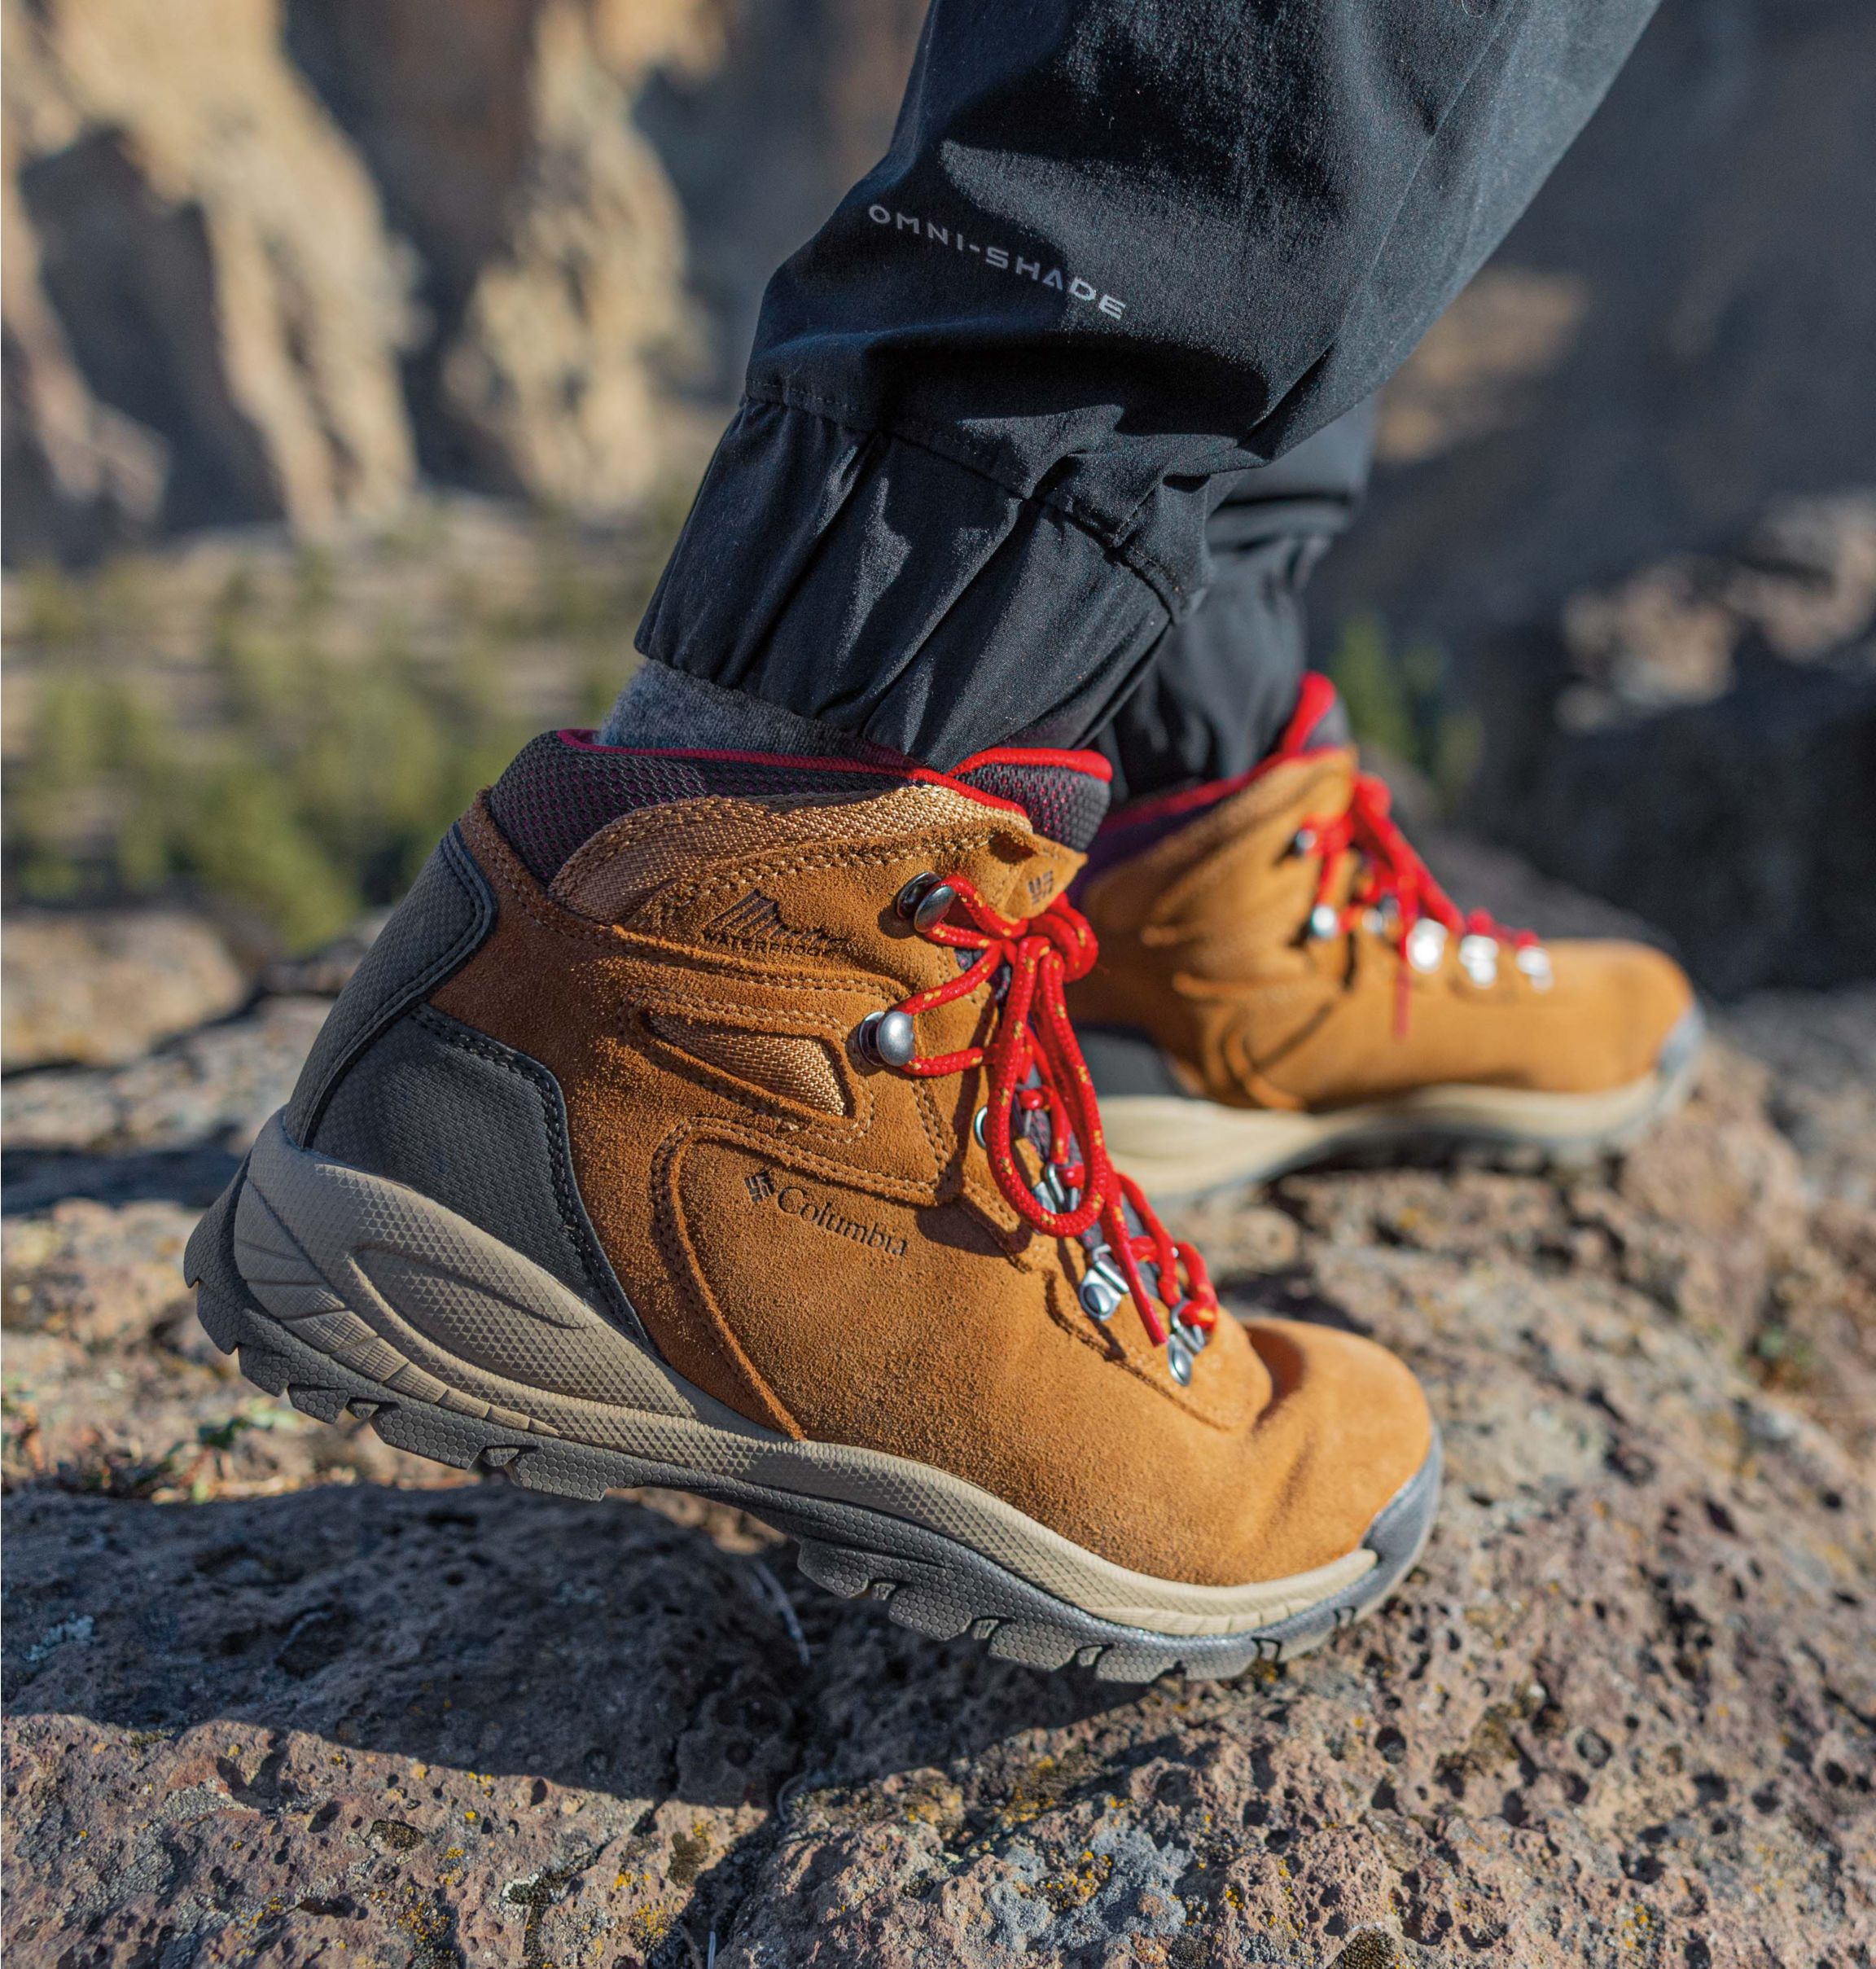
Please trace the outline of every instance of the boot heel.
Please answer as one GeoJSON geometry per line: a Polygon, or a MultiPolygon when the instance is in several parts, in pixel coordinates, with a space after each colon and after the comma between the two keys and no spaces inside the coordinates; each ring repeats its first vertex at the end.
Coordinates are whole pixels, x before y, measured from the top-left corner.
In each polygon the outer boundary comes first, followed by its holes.
{"type": "Polygon", "coordinates": [[[366,1422],[391,1445],[458,1468],[498,1471],[526,1487],[585,1501],[596,1501],[611,1489],[653,1480],[624,1458],[572,1443],[554,1441],[484,1416],[458,1413],[359,1370],[309,1341],[261,1304],[236,1260],[237,1218],[252,1177],[248,1164],[199,1224],[185,1251],[184,1278],[196,1290],[198,1318],[219,1349],[237,1357],[244,1378],[303,1412],[331,1423],[348,1416],[366,1422]]]}

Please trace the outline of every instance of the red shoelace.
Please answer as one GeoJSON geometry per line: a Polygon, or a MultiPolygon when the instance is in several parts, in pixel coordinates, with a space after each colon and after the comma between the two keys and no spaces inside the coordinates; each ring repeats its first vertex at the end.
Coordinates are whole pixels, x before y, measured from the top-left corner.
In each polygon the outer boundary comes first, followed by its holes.
{"type": "Polygon", "coordinates": [[[988,1044],[909,1060],[898,1069],[918,1077],[939,1077],[985,1068],[988,1088],[981,1136],[998,1190],[1024,1221],[1048,1237],[1077,1239],[1097,1226],[1105,1236],[1148,1335],[1156,1346],[1168,1340],[1168,1328],[1142,1275],[1143,1266],[1154,1268],[1159,1302],[1202,1343],[1217,1319],[1218,1301],[1201,1255],[1191,1245],[1172,1239],[1134,1182],[1113,1169],[1106,1149],[1094,1086],[1065,1008],[1063,986],[1088,973],[1097,955],[1096,939],[1087,919],[1062,896],[1031,919],[1006,918],[988,905],[968,880],[957,874],[944,879],[967,924],[943,919],[918,932],[935,944],[978,955],[953,979],[909,997],[894,1008],[912,1018],[994,984],[1006,966],[1007,980],[988,1044]],[[1070,1208],[1054,1209],[1035,1193],[1017,1158],[1015,1116],[1046,1111],[1050,1126],[1045,1164],[1059,1191],[1081,1192],[1070,1208]]]}
{"type": "Polygon", "coordinates": [[[1408,940],[1416,922],[1428,917],[1454,936],[1478,936],[1518,950],[1536,947],[1540,941],[1532,931],[1506,929],[1484,910],[1464,913],[1451,901],[1391,816],[1390,790],[1379,777],[1366,773],[1356,774],[1348,805],[1336,817],[1305,822],[1296,839],[1298,850],[1322,857],[1315,902],[1310,915],[1313,935],[1345,934],[1357,928],[1370,910],[1393,910],[1393,941],[1401,959],[1396,992],[1396,1029],[1405,1033],[1410,997],[1408,940]],[[1352,854],[1361,864],[1339,908],[1329,901],[1345,862],[1352,854]],[[1323,910],[1334,918],[1334,928],[1322,927],[1323,910]]]}

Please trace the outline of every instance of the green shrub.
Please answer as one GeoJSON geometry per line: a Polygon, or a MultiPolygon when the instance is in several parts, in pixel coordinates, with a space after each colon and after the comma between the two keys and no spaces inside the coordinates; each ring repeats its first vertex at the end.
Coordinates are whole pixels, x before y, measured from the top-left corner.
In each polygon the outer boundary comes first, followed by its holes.
{"type": "Polygon", "coordinates": [[[191,730],[117,680],[82,676],[62,678],[46,691],[30,752],[9,783],[9,847],[18,892],[41,899],[151,894],[179,885],[198,888],[259,918],[291,949],[309,948],[339,932],[366,906],[399,896],[442,831],[525,737],[520,725],[475,688],[402,664],[348,671],[314,656],[295,664],[246,651],[230,668],[213,728],[191,730]],[[94,842],[72,842],[73,803],[102,800],[116,811],[102,857],[94,842]]]}
{"type": "Polygon", "coordinates": [[[18,577],[10,683],[24,691],[6,788],[7,891],[15,898],[98,901],[176,892],[217,899],[287,949],[309,949],[402,892],[442,831],[535,730],[602,713],[634,660],[629,647],[660,539],[594,543],[558,524],[514,518],[508,556],[490,572],[468,553],[449,560],[448,528],[417,515],[400,534],[339,557],[326,548],[256,548],[216,587],[160,555],[113,563],[85,577],[37,570],[18,577]]]}

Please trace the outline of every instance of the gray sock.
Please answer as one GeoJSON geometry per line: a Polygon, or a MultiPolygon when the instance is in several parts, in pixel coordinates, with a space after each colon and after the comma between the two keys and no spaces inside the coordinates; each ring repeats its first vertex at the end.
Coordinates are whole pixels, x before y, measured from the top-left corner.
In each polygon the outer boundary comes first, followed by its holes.
{"type": "Polygon", "coordinates": [[[696,678],[660,663],[647,661],[619,695],[598,735],[601,743],[651,750],[714,750],[890,761],[893,756],[849,733],[753,697],[696,678]]]}

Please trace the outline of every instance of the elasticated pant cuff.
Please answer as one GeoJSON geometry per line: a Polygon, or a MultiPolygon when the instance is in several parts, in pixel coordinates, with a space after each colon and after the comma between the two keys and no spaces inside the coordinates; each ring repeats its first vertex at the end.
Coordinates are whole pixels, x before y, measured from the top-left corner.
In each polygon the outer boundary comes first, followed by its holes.
{"type": "Polygon", "coordinates": [[[1045,497],[1025,496],[923,445],[779,403],[747,400],[723,438],[638,635],[638,647],[656,662],[839,729],[941,769],[1019,735],[1032,744],[1079,745],[1099,728],[1133,683],[1170,617],[1156,589],[1045,497]]]}

